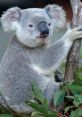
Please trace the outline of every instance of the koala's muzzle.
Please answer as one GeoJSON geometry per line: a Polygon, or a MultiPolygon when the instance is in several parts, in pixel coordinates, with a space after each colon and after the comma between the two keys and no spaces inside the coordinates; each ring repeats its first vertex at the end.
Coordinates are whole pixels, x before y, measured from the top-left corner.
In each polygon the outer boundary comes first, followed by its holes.
{"type": "Polygon", "coordinates": [[[40,37],[42,38],[46,38],[49,34],[49,28],[47,27],[47,23],[45,22],[40,22],[38,25],[38,29],[40,32],[40,37]]]}

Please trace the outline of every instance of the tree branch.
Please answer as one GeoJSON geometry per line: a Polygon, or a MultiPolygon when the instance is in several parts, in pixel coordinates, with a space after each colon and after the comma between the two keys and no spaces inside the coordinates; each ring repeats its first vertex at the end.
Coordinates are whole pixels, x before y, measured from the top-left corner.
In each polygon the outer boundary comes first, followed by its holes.
{"type": "MultiPolygon", "coordinates": [[[[73,44],[69,52],[67,59],[66,67],[65,76],[65,80],[68,82],[70,82],[74,81],[74,73],[78,68],[79,54],[81,42],[80,40],[76,40],[73,44]]],[[[71,5],[73,13],[73,20],[72,18],[71,28],[74,28],[81,24],[81,22],[80,22],[82,19],[81,20],[82,17],[80,17],[81,11],[81,9],[80,0],[70,0],[71,5]]]]}

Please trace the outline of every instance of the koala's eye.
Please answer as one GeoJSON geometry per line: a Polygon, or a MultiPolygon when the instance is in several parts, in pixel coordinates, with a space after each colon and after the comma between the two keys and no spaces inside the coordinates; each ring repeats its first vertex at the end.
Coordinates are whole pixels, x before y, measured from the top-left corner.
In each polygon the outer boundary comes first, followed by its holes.
{"type": "Polygon", "coordinates": [[[31,24],[29,24],[29,27],[33,27],[33,25],[31,24]]]}
{"type": "Polygon", "coordinates": [[[48,26],[51,26],[51,23],[48,23],[48,26]]]}

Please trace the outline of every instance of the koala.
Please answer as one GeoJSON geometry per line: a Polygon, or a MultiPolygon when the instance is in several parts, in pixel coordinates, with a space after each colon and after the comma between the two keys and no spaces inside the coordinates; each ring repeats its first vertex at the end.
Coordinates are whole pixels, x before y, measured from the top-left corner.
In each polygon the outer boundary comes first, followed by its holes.
{"type": "MultiPolygon", "coordinates": [[[[4,30],[7,31],[14,31],[14,35],[11,40],[5,53],[1,61],[0,66],[0,91],[8,106],[18,113],[28,113],[32,112],[32,108],[26,105],[25,101],[33,98],[32,95],[32,84],[33,80],[38,86],[41,90],[43,94],[46,98],[50,105],[53,101],[53,97],[56,91],[58,91],[60,87],[60,85],[53,80],[51,78],[56,70],[60,65],[67,55],[69,50],[71,47],[73,43],[73,41],[79,38],[82,38],[82,26],[80,26],[76,28],[67,30],[65,34],[58,41],[51,43],[52,41],[52,36],[54,35],[54,31],[61,29],[66,25],[66,15],[64,10],[59,6],[54,4],[55,5],[48,5],[44,8],[31,8],[25,9],[23,10],[17,7],[14,7],[9,9],[2,15],[1,20],[2,25],[4,30]]],[[[6,105],[3,99],[2,98],[0,102],[2,105],[2,101],[5,104],[3,104],[6,108],[6,105]]]]}

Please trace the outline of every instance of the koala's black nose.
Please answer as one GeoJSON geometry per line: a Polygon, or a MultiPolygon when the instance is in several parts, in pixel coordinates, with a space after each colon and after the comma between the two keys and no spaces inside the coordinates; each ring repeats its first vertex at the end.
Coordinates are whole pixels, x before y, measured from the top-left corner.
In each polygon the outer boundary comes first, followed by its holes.
{"type": "Polygon", "coordinates": [[[48,35],[49,33],[49,29],[47,28],[42,28],[41,30],[41,34],[44,35],[48,35]]]}
{"type": "Polygon", "coordinates": [[[45,22],[40,22],[38,26],[38,30],[40,31],[40,36],[43,37],[47,37],[49,34],[49,28],[47,27],[47,23],[45,22]]]}

